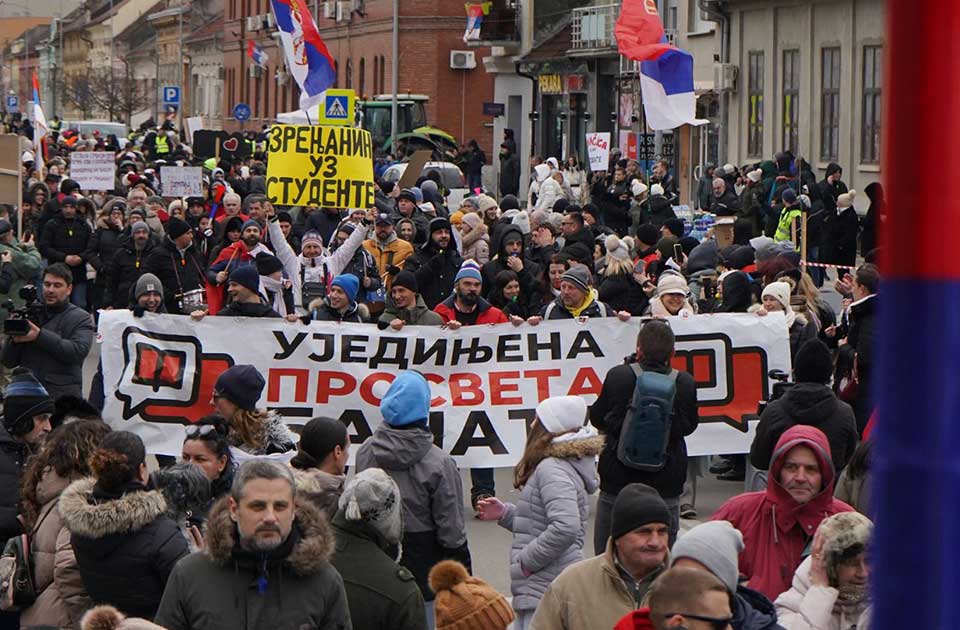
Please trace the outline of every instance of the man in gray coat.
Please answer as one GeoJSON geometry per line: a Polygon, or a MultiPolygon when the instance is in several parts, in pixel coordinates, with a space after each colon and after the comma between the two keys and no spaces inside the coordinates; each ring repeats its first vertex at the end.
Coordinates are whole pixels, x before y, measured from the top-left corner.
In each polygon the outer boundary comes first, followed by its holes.
{"type": "Polygon", "coordinates": [[[154,622],[169,630],[232,630],[242,628],[314,628],[318,630],[351,630],[352,626],[344,585],[339,574],[329,561],[335,546],[334,537],[327,520],[309,501],[296,502],[294,479],[290,468],[272,461],[253,459],[243,464],[237,472],[229,496],[219,500],[210,510],[205,531],[205,549],[180,559],[170,575],[154,622]]]}
{"type": "Polygon", "coordinates": [[[94,324],[90,314],[69,302],[73,286],[73,273],[64,263],[53,263],[44,270],[42,296],[43,316],[39,323],[28,320],[26,335],[6,335],[2,355],[3,366],[10,368],[22,366],[30,369],[54,399],[64,395],[82,397],[82,366],[93,342],[94,324]]]}

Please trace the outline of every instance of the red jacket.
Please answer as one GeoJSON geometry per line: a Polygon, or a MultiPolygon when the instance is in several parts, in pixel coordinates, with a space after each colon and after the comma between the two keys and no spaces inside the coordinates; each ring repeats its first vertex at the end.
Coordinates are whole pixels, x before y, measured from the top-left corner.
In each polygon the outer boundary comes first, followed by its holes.
{"type": "Polygon", "coordinates": [[[640,609],[632,611],[622,618],[620,620],[614,628],[614,630],[653,630],[654,627],[650,618],[650,608],[640,608],[640,609]]]}
{"type": "Polygon", "coordinates": [[[793,576],[802,559],[805,548],[812,539],[821,521],[832,515],[853,510],[849,505],[833,498],[835,476],[829,443],[823,432],[813,426],[797,425],[785,431],[778,441],[773,452],[766,491],[746,493],[733,497],[721,506],[711,519],[728,521],[743,534],[744,549],[739,558],[740,573],[748,578],[750,588],[763,593],[772,601],[790,588],[793,576]],[[778,480],[786,453],[798,445],[805,445],[812,449],[818,458],[822,477],[822,491],[805,504],[798,504],[778,480]]]}
{"type": "MultiPolygon", "coordinates": [[[[478,298],[477,308],[480,310],[476,324],[489,324],[506,323],[509,321],[505,314],[498,308],[493,306],[483,298],[478,298]]],[[[440,315],[445,324],[456,319],[455,307],[454,303],[455,295],[451,295],[444,301],[436,305],[434,311],[440,315]]]]}

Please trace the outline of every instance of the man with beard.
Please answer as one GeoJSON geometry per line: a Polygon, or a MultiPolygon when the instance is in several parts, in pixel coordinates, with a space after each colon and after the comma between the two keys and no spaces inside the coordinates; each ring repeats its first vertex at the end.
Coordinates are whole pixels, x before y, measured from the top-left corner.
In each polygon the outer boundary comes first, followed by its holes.
{"type": "Polygon", "coordinates": [[[170,574],[155,622],[170,630],[232,630],[236,628],[317,628],[344,630],[351,628],[349,609],[342,579],[329,561],[335,547],[334,535],[327,520],[310,501],[296,501],[295,483],[290,467],[275,462],[255,459],[243,464],[236,474],[229,496],[218,501],[210,510],[205,529],[205,550],[182,558],[170,574]]]}
{"type": "Polygon", "coordinates": [[[399,238],[396,234],[393,218],[389,214],[381,213],[375,217],[375,238],[371,238],[364,241],[363,246],[374,259],[382,277],[385,278],[385,289],[388,295],[394,279],[400,272],[407,258],[413,254],[413,248],[411,244],[399,238]]]}
{"type": "MultiPolygon", "coordinates": [[[[282,317],[271,306],[265,302],[260,293],[260,277],[255,265],[241,265],[231,272],[229,278],[227,286],[227,293],[231,300],[229,304],[218,311],[217,316],[250,317],[282,317]]],[[[191,315],[196,320],[202,319],[203,312],[196,312],[191,315]]]]}
{"type": "Polygon", "coordinates": [[[206,271],[206,279],[210,286],[207,291],[210,313],[217,314],[223,302],[223,286],[228,280],[232,272],[240,266],[253,264],[258,254],[262,253],[273,254],[270,250],[261,243],[262,230],[259,223],[252,219],[248,219],[242,224],[240,240],[222,249],[217,258],[206,271]]]}
{"type": "Polygon", "coordinates": [[[154,244],[148,224],[142,221],[138,221],[132,224],[129,237],[124,238],[119,249],[105,265],[106,283],[104,298],[104,305],[109,308],[125,308],[130,298],[130,291],[144,271],[145,267],[145,261],[154,248],[154,244]]]}
{"type": "Polygon", "coordinates": [[[153,248],[145,260],[144,271],[156,275],[163,285],[165,306],[168,312],[174,314],[188,314],[192,307],[188,304],[184,304],[184,298],[189,292],[204,288],[203,259],[193,245],[193,231],[187,222],[173,217],[167,224],[167,235],[162,245],[153,248]]]}
{"type": "Polygon", "coordinates": [[[433,309],[450,296],[453,290],[456,277],[463,261],[453,242],[450,222],[447,218],[438,217],[429,222],[429,240],[405,261],[404,269],[414,273],[423,298],[428,307],[433,309]]]}

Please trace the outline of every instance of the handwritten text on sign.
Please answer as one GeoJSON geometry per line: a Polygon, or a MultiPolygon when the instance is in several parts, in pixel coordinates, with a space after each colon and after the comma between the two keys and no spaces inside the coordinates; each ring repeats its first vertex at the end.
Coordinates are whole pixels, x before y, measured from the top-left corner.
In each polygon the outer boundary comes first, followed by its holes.
{"type": "Polygon", "coordinates": [[[267,196],[272,203],[281,205],[314,206],[345,209],[374,207],[374,199],[372,139],[369,132],[359,128],[298,125],[275,125],[271,129],[267,147],[269,152],[267,180],[267,196]]]}
{"type": "Polygon", "coordinates": [[[610,144],[610,132],[586,133],[586,141],[591,171],[604,171],[608,168],[610,144]]]}

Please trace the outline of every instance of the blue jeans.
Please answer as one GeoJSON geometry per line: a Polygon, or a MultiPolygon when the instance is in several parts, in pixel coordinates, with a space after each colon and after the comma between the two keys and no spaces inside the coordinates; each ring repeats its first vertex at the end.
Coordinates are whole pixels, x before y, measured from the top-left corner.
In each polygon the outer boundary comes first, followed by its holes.
{"type": "Polygon", "coordinates": [[[472,468],[470,471],[472,485],[471,492],[471,504],[475,501],[477,497],[484,494],[492,496],[496,494],[495,488],[494,469],[490,468],[472,468]]]}
{"type": "Polygon", "coordinates": [[[85,310],[87,309],[87,282],[73,284],[71,295],[70,299],[71,303],[85,310]]]}
{"type": "MultiPolygon", "coordinates": [[[[809,267],[807,270],[816,287],[821,287],[823,284],[825,276],[825,269],[818,267],[809,267]]],[[[809,262],[819,262],[819,246],[814,247],[809,247],[807,254],[809,262]]]]}

